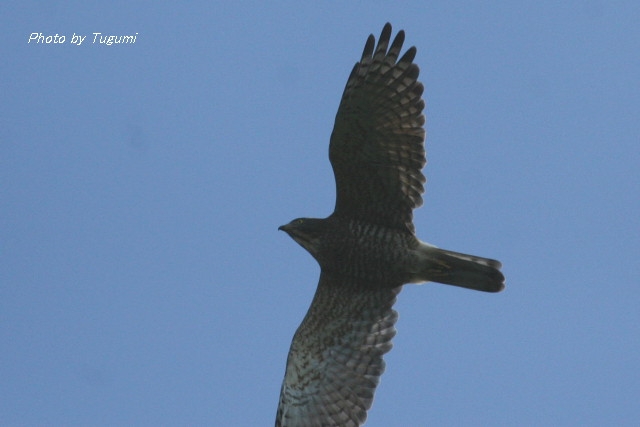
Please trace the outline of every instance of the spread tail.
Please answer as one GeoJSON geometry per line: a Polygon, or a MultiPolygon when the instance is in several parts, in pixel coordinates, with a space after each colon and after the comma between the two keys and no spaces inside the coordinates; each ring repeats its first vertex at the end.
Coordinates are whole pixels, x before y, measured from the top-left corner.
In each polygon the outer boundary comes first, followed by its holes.
{"type": "Polygon", "coordinates": [[[419,272],[419,281],[429,281],[487,292],[501,292],[504,288],[505,277],[500,271],[501,265],[500,261],[449,251],[424,244],[419,248],[425,259],[423,263],[424,268],[419,272]]]}

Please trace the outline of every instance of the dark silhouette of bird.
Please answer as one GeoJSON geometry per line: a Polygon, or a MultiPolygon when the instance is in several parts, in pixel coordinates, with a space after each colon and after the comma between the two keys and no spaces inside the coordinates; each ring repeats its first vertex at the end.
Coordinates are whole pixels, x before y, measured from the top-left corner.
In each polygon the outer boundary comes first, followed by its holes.
{"type": "Polygon", "coordinates": [[[424,144],[423,85],[418,81],[419,69],[413,62],[417,48],[411,47],[398,60],[404,40],[404,32],[400,31],[390,45],[391,25],[386,23],[376,46],[373,34],[369,36],[361,58],[350,74],[338,110],[330,142],[329,156],[335,176],[337,197],[334,212],[325,219],[300,218],[280,227],[315,258],[321,267],[319,283],[309,310],[294,336],[290,349],[275,422],[276,426],[358,426],[364,423],[385,365],[382,356],[391,349],[397,315],[392,307],[403,285],[410,283],[435,282],[488,292],[500,292],[504,287],[504,278],[499,261],[440,249],[416,238],[412,210],[421,205],[425,179],[421,171],[426,162],[424,144]]]}

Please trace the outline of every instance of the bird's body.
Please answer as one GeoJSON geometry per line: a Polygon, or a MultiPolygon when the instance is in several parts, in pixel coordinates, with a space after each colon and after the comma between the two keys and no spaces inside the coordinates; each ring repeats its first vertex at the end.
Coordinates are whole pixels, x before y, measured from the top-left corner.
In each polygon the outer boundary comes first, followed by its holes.
{"type": "MultiPolygon", "coordinates": [[[[417,256],[407,256],[408,251],[418,249],[419,243],[415,236],[407,230],[396,230],[357,220],[333,215],[325,219],[299,219],[304,223],[293,225],[308,229],[314,226],[318,233],[317,244],[307,248],[303,237],[297,237],[295,229],[291,231],[292,237],[312,254],[321,266],[322,271],[338,276],[349,277],[364,281],[384,283],[388,287],[395,287],[413,281],[409,272],[418,261],[417,256]]],[[[283,226],[282,229],[289,232],[291,226],[283,226]]]]}
{"type": "Polygon", "coordinates": [[[505,288],[499,261],[444,250],[420,241],[416,236],[413,221],[413,209],[421,205],[425,179],[420,171],[426,162],[424,147],[423,85],[418,81],[419,68],[412,63],[416,50],[412,47],[398,60],[404,37],[401,30],[389,48],[391,26],[386,23],[374,52],[374,36],[368,38],[361,60],[355,66],[348,80],[336,118],[330,146],[330,158],[336,179],[337,198],[334,213],[325,219],[299,218],[281,227],[319,262],[321,272],[318,288],[308,312],[294,336],[288,358],[275,425],[285,427],[319,426],[359,426],[364,422],[380,377],[384,370],[383,355],[390,350],[397,314],[392,308],[403,284],[431,281],[488,292],[497,292],[505,288]]]}
{"type": "Polygon", "coordinates": [[[395,287],[410,283],[419,283],[431,281],[491,292],[502,291],[504,278],[499,271],[500,263],[494,260],[444,250],[420,241],[413,232],[406,229],[400,230],[349,218],[342,218],[334,214],[325,219],[301,218],[280,228],[285,231],[295,240],[312,254],[321,267],[322,271],[343,277],[349,277],[365,282],[375,283],[375,286],[395,287]],[[311,236],[311,241],[306,240],[311,236]]]}

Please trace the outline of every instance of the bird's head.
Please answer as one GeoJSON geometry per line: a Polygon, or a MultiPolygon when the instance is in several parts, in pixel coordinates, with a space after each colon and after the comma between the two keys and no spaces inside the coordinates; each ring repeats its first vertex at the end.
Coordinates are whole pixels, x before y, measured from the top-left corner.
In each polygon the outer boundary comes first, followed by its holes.
{"type": "Polygon", "coordinates": [[[285,225],[279,227],[278,230],[285,231],[288,235],[309,252],[312,256],[316,257],[320,248],[325,229],[325,219],[307,218],[298,218],[285,225]]]}

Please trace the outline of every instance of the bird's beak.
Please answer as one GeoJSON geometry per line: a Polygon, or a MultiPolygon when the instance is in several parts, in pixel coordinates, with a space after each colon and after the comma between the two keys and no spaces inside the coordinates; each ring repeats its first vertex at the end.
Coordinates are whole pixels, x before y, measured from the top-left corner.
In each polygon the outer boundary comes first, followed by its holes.
{"type": "Polygon", "coordinates": [[[286,224],[279,227],[278,228],[279,231],[283,231],[291,236],[291,230],[292,232],[291,224],[286,224]]]}

